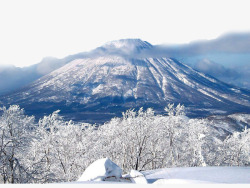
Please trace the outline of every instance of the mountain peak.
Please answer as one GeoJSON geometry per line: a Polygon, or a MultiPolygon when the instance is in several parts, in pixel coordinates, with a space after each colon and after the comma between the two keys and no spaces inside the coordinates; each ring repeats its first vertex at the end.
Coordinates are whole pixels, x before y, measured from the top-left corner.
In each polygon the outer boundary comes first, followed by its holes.
{"type": "Polygon", "coordinates": [[[145,41],[143,41],[140,39],[119,39],[121,40],[117,40],[108,42],[101,47],[105,49],[105,50],[112,51],[120,51],[124,53],[128,53],[139,52],[144,49],[149,49],[153,47],[151,44],[145,41]]]}

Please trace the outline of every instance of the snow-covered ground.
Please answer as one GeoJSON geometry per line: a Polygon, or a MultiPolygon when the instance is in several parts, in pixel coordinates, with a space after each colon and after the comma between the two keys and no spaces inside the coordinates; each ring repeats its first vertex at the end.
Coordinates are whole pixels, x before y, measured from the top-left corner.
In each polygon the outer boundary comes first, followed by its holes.
{"type": "Polygon", "coordinates": [[[126,183],[131,184],[250,184],[250,167],[186,167],[166,168],[139,172],[135,170],[131,170],[129,174],[122,175],[122,169],[109,159],[108,158],[104,158],[96,161],[89,166],[85,171],[78,181],[72,183],[83,184],[91,184],[95,183],[99,184],[101,183],[122,184],[126,183]]]}
{"type": "MultiPolygon", "coordinates": [[[[168,168],[146,171],[142,172],[147,180],[148,184],[250,184],[250,167],[183,167],[179,168],[168,168]]],[[[71,182],[73,183],[80,184],[103,184],[101,183],[108,184],[123,184],[129,182],[116,182],[100,181],[96,182],[86,181],[71,182]]],[[[137,183],[140,184],[140,182],[137,183]]]]}
{"type": "MultiPolygon", "coordinates": [[[[250,184],[250,167],[190,167],[184,168],[170,168],[160,169],[141,172],[143,173],[149,184],[250,184]]],[[[73,183],[82,184],[89,184],[96,183],[98,184],[103,183],[108,184],[106,183],[116,184],[114,183],[121,184],[126,182],[89,182],[79,181],[73,183]]]]}
{"type": "Polygon", "coordinates": [[[146,178],[148,182],[148,183],[161,184],[171,184],[202,183],[207,183],[240,184],[250,184],[250,167],[184,167],[180,168],[169,168],[146,171],[142,172],[146,178]]]}

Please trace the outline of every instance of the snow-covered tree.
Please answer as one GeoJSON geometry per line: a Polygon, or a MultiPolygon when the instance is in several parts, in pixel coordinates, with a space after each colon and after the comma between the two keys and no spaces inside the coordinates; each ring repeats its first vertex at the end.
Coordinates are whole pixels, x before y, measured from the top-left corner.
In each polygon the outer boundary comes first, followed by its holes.
{"type": "Polygon", "coordinates": [[[57,110],[50,115],[42,117],[36,124],[33,116],[26,116],[23,109],[16,105],[1,108],[2,112],[0,119],[0,182],[7,183],[40,183],[70,181],[77,180],[88,166],[97,159],[108,157],[122,168],[124,173],[128,172],[132,169],[139,170],[146,170],[178,166],[204,166],[225,165],[250,166],[250,130],[246,128],[240,132],[236,132],[224,139],[220,138],[217,130],[213,128],[213,123],[206,119],[191,119],[185,116],[185,107],[179,104],[176,106],[169,104],[165,109],[167,115],[155,115],[153,110],[149,107],[146,111],[141,108],[137,111],[133,110],[128,110],[124,112],[122,118],[114,118],[102,125],[79,124],[75,124],[71,121],[64,121],[57,110]]]}
{"type": "Polygon", "coordinates": [[[87,135],[93,131],[91,127],[87,129],[85,126],[78,125],[74,125],[72,121],[63,121],[63,118],[59,115],[59,111],[55,111],[50,115],[43,118],[39,120],[39,124],[37,130],[38,139],[32,143],[30,157],[36,165],[35,168],[40,169],[41,173],[37,174],[37,178],[42,182],[52,182],[69,181],[76,180],[80,176],[82,172],[87,166],[90,162],[84,162],[84,160],[90,160],[85,158],[85,154],[90,147],[91,139],[87,140],[91,135],[87,135]]]}
{"type": "Polygon", "coordinates": [[[29,165],[26,160],[26,154],[29,150],[29,146],[33,141],[34,137],[32,133],[34,132],[34,116],[29,117],[24,115],[24,110],[19,107],[18,105],[13,105],[8,108],[4,107],[0,108],[4,112],[0,118],[0,174],[3,183],[22,183],[29,182],[33,178],[31,172],[30,174],[28,169],[29,165]]]}
{"type": "Polygon", "coordinates": [[[98,129],[98,134],[99,140],[95,150],[101,152],[100,157],[104,157],[107,156],[118,163],[123,169],[128,170],[132,168],[138,170],[161,168],[168,166],[172,166],[180,164],[179,159],[181,153],[180,149],[183,141],[181,133],[185,125],[188,121],[188,118],[184,114],[184,106],[179,105],[176,107],[170,104],[166,110],[169,116],[155,116],[153,110],[149,108],[144,112],[142,108],[137,112],[133,110],[129,110],[124,113],[122,118],[115,118],[98,129]]]}
{"type": "Polygon", "coordinates": [[[121,167],[126,170],[133,169],[140,169],[144,168],[147,163],[149,163],[148,159],[149,151],[149,143],[151,142],[153,129],[154,113],[152,109],[148,109],[144,112],[142,107],[138,112],[133,110],[129,110],[123,113],[123,118],[114,118],[108,123],[104,125],[99,127],[98,131],[98,135],[100,138],[96,147],[98,151],[102,151],[102,155],[107,155],[115,161],[118,161],[121,167]]]}
{"type": "Polygon", "coordinates": [[[183,143],[185,143],[185,148],[182,149],[185,151],[185,155],[184,161],[185,159],[186,166],[206,166],[206,163],[204,157],[204,149],[206,140],[205,139],[208,135],[208,129],[204,122],[205,121],[194,119],[190,119],[187,123],[183,130],[184,134],[182,137],[183,137],[183,143]]]}
{"type": "Polygon", "coordinates": [[[221,165],[240,166],[249,166],[250,164],[250,129],[245,128],[242,132],[235,132],[231,135],[228,136],[224,141],[220,149],[220,154],[218,151],[218,153],[220,156],[221,161],[221,165]]]}

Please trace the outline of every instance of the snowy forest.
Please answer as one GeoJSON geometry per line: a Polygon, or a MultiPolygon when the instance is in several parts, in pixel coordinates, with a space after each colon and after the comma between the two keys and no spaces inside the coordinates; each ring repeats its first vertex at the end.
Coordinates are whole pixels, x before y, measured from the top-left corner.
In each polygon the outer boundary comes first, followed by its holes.
{"type": "Polygon", "coordinates": [[[250,129],[245,128],[240,132],[235,132],[224,137],[219,136],[218,132],[207,119],[194,119],[188,118],[185,114],[185,107],[180,104],[176,106],[169,104],[165,109],[165,115],[155,115],[153,109],[149,108],[136,111],[132,109],[124,112],[122,118],[114,118],[102,125],[79,124],[72,121],[65,121],[58,110],[49,115],[42,118],[37,122],[34,116],[29,116],[25,115],[25,111],[17,105],[13,105],[8,108],[4,107],[1,108],[2,114],[0,118],[0,183],[43,183],[76,181],[90,164],[99,158],[108,157],[122,168],[125,173],[133,169],[140,171],[170,167],[224,166],[250,166],[250,129]]]}

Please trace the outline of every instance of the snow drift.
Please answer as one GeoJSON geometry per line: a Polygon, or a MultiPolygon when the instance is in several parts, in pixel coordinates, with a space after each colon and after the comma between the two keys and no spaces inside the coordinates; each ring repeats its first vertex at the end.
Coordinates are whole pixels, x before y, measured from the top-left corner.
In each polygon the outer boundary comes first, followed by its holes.
{"type": "Polygon", "coordinates": [[[215,184],[250,184],[250,167],[187,167],[171,168],[167,168],[152,170],[144,171],[140,172],[132,169],[129,174],[122,175],[122,169],[109,159],[108,158],[104,158],[96,161],[90,165],[79,179],[78,182],[73,182],[76,183],[91,184],[97,181],[107,181],[104,183],[122,183],[145,184],[215,184]]]}
{"type": "Polygon", "coordinates": [[[94,162],[85,170],[83,174],[79,179],[78,181],[103,181],[107,178],[111,178],[111,177],[115,178],[119,179],[118,178],[122,177],[122,169],[108,158],[103,158],[94,162]]]}

